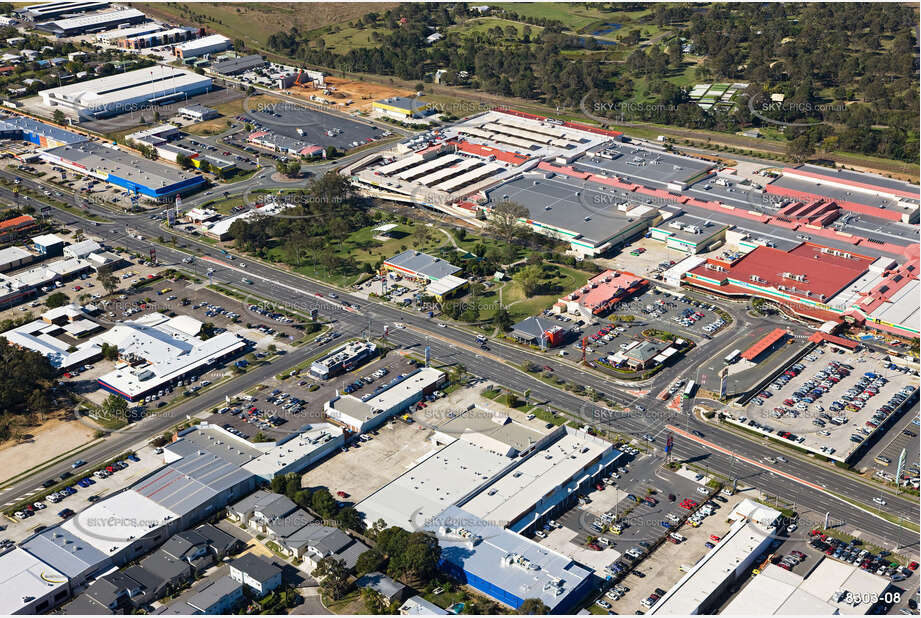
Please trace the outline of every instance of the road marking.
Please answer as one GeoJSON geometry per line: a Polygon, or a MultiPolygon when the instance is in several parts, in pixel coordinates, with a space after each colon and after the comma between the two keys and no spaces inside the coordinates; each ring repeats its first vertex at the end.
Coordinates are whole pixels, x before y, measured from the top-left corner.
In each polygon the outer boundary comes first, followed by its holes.
{"type": "Polygon", "coordinates": [[[860,510],[876,518],[914,533],[915,531],[901,524],[893,522],[863,507],[842,498],[826,490],[824,486],[813,483],[741,455],[714,443],[697,437],[677,427],[670,425],[665,426],[677,434],[701,445],[720,452],[746,463],[820,492],[843,503],[860,510]]]}

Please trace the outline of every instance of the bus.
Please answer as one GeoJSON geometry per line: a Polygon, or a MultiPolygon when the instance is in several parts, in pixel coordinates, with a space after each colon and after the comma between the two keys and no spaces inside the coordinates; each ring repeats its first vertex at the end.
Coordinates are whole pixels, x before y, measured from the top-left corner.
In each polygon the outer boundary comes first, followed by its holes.
{"type": "Polygon", "coordinates": [[[729,354],[724,358],[724,364],[729,365],[734,363],[739,359],[741,355],[741,351],[739,349],[735,349],[729,354]]]}
{"type": "Polygon", "coordinates": [[[686,400],[691,397],[694,391],[696,386],[695,381],[690,380],[684,390],[683,396],[686,400]]]}

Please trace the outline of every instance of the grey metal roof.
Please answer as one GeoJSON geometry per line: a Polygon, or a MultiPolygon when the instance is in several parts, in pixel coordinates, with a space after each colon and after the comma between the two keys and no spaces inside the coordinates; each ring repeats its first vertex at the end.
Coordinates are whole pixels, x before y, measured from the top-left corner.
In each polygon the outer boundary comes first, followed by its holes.
{"type": "Polygon", "coordinates": [[[668,347],[668,344],[661,343],[650,341],[641,341],[638,345],[631,349],[624,352],[624,356],[630,359],[636,360],[644,363],[657,355],[663,350],[668,347]]]}
{"type": "Polygon", "coordinates": [[[46,150],[48,154],[85,166],[89,169],[102,169],[129,182],[155,189],[163,189],[195,177],[195,175],[172,167],[105,146],[98,142],[82,142],[74,145],[66,145],[46,150]]]}
{"type": "Polygon", "coordinates": [[[238,539],[210,524],[204,524],[194,529],[194,531],[206,539],[210,546],[216,550],[220,555],[224,555],[241,542],[238,539]]]}
{"type": "Polygon", "coordinates": [[[262,451],[253,447],[242,441],[230,438],[216,428],[208,427],[182,434],[181,439],[168,445],[165,449],[184,457],[195,454],[199,451],[207,451],[240,466],[263,454],[262,451]]]}
{"type": "Polygon", "coordinates": [[[360,555],[369,550],[370,548],[360,541],[356,541],[335,555],[336,557],[344,561],[346,568],[353,569],[360,555]]]}
{"type": "Polygon", "coordinates": [[[203,586],[197,593],[186,601],[188,605],[203,612],[219,603],[226,597],[234,593],[242,588],[242,584],[234,580],[229,576],[225,576],[203,586]]]}
{"type": "Polygon", "coordinates": [[[76,616],[87,615],[114,615],[113,611],[102,605],[87,594],[81,594],[72,601],[61,608],[60,612],[65,615],[72,615],[76,616]]]}
{"type": "Polygon", "coordinates": [[[279,494],[273,494],[275,499],[269,500],[258,505],[254,508],[253,513],[257,512],[268,519],[274,519],[288,516],[299,510],[296,504],[286,496],[279,494]]]}
{"type": "Polygon", "coordinates": [[[50,138],[56,141],[68,144],[73,144],[87,141],[88,138],[82,135],[56,127],[28,117],[18,116],[0,115],[0,132],[10,131],[11,132],[27,132],[50,138]]]}
{"type": "Polygon", "coordinates": [[[283,571],[282,569],[264,558],[255,555],[251,553],[247,553],[231,562],[230,567],[240,570],[251,578],[261,583],[265,583],[283,571]]]}
{"type": "Polygon", "coordinates": [[[190,455],[170,464],[139,482],[133,487],[137,492],[181,516],[188,514],[206,502],[235,487],[253,478],[252,474],[238,467],[226,459],[210,453],[190,455]]]}
{"type": "Polygon", "coordinates": [[[867,174],[841,169],[833,169],[814,165],[804,164],[796,169],[806,172],[820,174],[824,176],[841,179],[846,181],[863,183],[887,189],[891,189],[911,192],[915,193],[919,193],[919,186],[905,182],[872,174],[867,174]]]}
{"type": "Polygon", "coordinates": [[[257,54],[247,56],[219,61],[209,68],[214,72],[226,75],[231,75],[249,70],[255,68],[263,66],[265,62],[262,56],[257,54]]]}
{"type": "Polygon", "coordinates": [[[100,566],[108,561],[108,556],[86,541],[76,536],[61,526],[56,526],[41,533],[21,545],[23,549],[71,578],[77,577],[89,569],[100,566]]]}
{"type": "Polygon", "coordinates": [[[566,556],[534,542],[518,534],[491,524],[455,506],[450,506],[436,518],[431,530],[437,534],[441,522],[462,522],[465,529],[482,539],[472,545],[465,539],[439,535],[438,541],[442,549],[442,559],[476,577],[520,598],[538,598],[546,604],[553,614],[558,604],[573,601],[567,598],[571,592],[591,576],[592,572],[566,556]],[[556,596],[550,589],[555,581],[561,581],[562,595],[556,596]],[[506,563],[509,558],[521,557],[529,562],[519,565],[506,563]],[[522,568],[528,563],[538,568],[522,568]]]}
{"type": "Polygon", "coordinates": [[[462,269],[440,258],[434,257],[424,253],[410,249],[387,260],[386,263],[418,273],[420,273],[431,279],[436,280],[449,275],[453,275],[462,269]]]}
{"type": "Polygon", "coordinates": [[[395,597],[405,590],[406,586],[379,572],[371,572],[363,576],[356,581],[356,587],[360,589],[363,588],[372,588],[388,599],[395,597]]]}
{"type": "Polygon", "coordinates": [[[534,316],[531,316],[513,325],[513,333],[523,336],[539,342],[544,332],[555,327],[562,327],[560,323],[558,322],[534,316]]]}
{"type": "Polygon", "coordinates": [[[140,567],[158,579],[164,582],[173,582],[184,581],[191,578],[191,566],[187,563],[181,560],[171,557],[161,551],[157,551],[140,562],[140,567]]]}
{"type": "Polygon", "coordinates": [[[500,202],[513,201],[528,208],[529,219],[543,226],[567,231],[581,236],[581,240],[598,246],[636,225],[646,218],[654,216],[654,211],[642,217],[628,215],[616,208],[618,203],[630,201],[636,206],[636,196],[621,197],[623,192],[609,187],[602,191],[604,185],[558,176],[549,179],[537,174],[528,174],[503,184],[486,192],[490,209],[500,202]]]}

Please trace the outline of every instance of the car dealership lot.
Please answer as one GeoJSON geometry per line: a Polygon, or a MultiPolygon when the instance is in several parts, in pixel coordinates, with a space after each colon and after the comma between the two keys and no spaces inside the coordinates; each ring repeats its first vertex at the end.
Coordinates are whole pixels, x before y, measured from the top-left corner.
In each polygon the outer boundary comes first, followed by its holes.
{"type": "Polygon", "coordinates": [[[769,396],[760,395],[753,400],[738,421],[747,428],[768,433],[779,439],[786,438],[777,432],[790,432],[790,443],[843,461],[857,448],[861,441],[873,433],[880,426],[878,411],[885,406],[894,407],[892,399],[902,397],[901,391],[914,383],[914,376],[892,369],[884,355],[865,351],[859,354],[822,354],[823,348],[817,349],[787,369],[795,375],[782,376],[762,391],[769,396]]]}

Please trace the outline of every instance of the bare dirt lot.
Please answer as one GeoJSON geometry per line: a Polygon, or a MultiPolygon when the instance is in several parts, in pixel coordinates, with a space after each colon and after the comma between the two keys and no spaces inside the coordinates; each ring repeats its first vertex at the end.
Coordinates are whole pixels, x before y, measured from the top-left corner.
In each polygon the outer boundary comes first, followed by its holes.
{"type": "Polygon", "coordinates": [[[343,78],[325,77],[327,87],[331,86],[336,90],[331,90],[329,94],[322,95],[322,90],[304,89],[292,89],[291,94],[307,97],[313,94],[323,97],[349,110],[356,111],[370,112],[373,101],[390,97],[401,96],[409,96],[415,93],[408,90],[372,83],[348,80],[343,78]],[[350,99],[354,102],[346,107],[345,101],[350,99]]]}
{"type": "Polygon", "coordinates": [[[76,448],[92,440],[94,431],[88,426],[75,420],[52,419],[37,427],[31,428],[29,432],[30,438],[22,442],[7,441],[0,444],[0,482],[5,481],[44,461],[76,448]]]}

